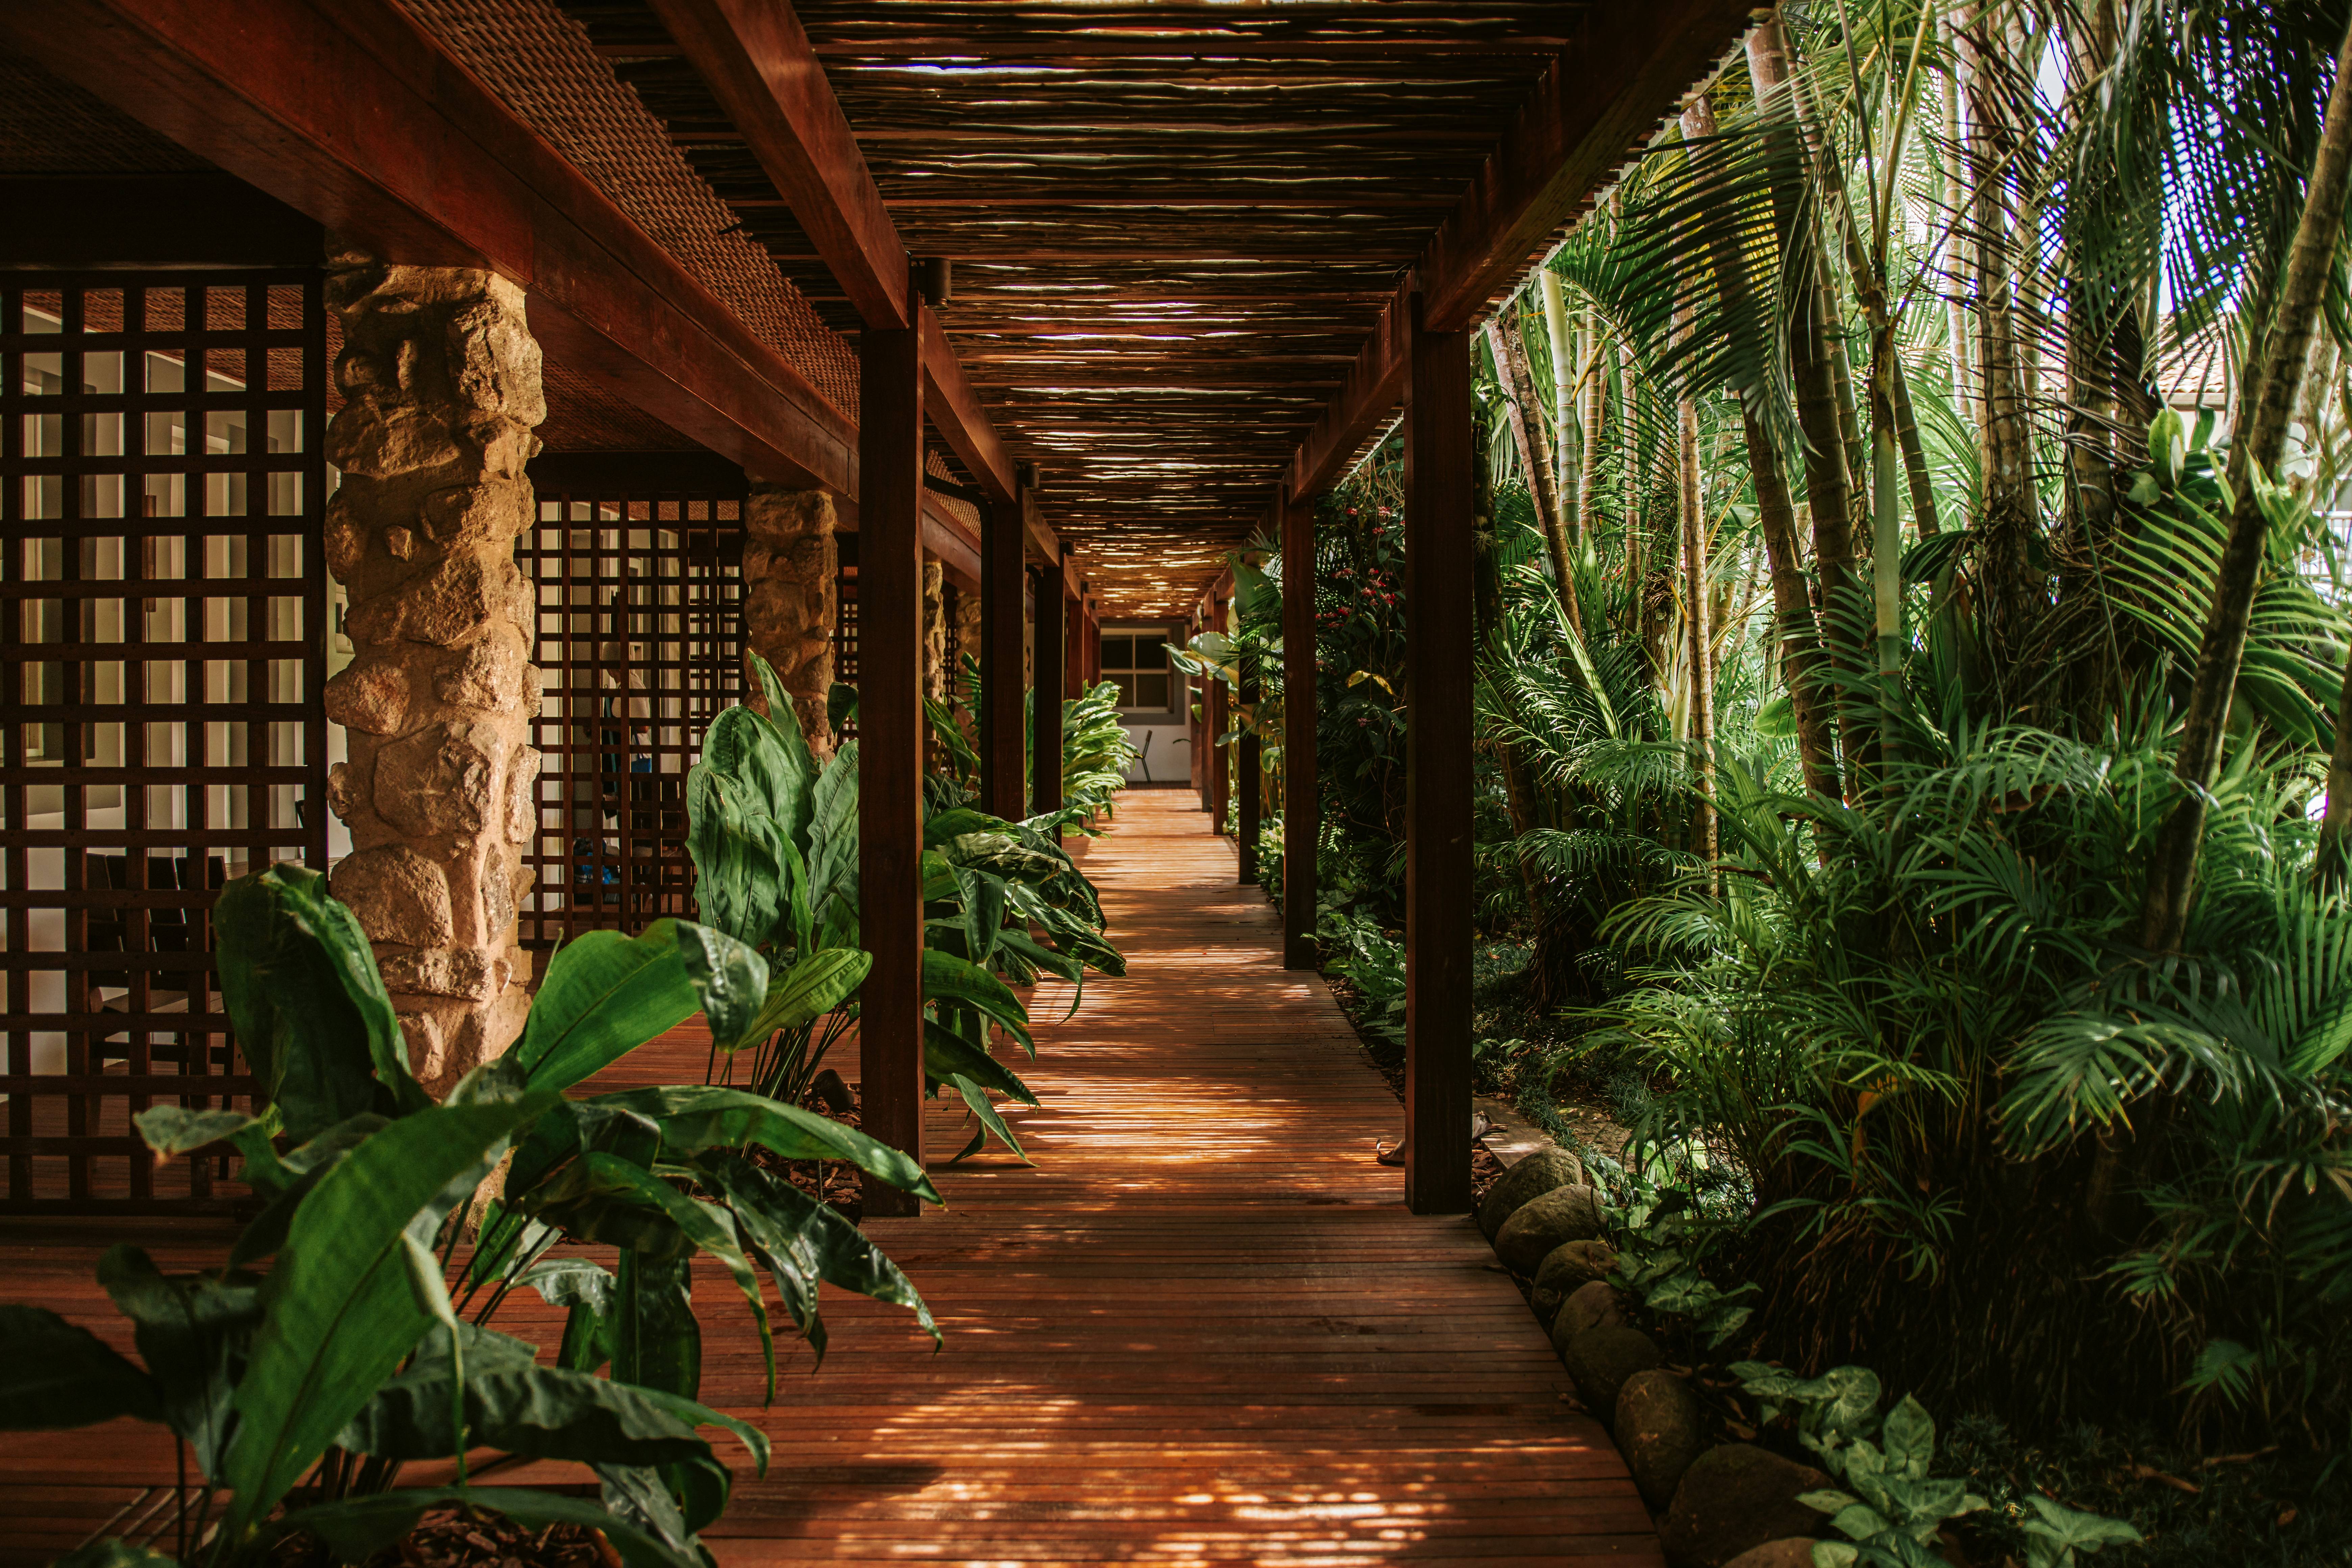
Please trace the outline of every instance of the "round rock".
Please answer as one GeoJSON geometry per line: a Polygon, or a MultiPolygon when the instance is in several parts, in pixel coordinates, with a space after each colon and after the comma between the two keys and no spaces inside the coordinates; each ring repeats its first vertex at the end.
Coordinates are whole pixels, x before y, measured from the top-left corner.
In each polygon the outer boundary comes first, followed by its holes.
{"type": "Polygon", "coordinates": [[[1537,1270],[1530,1303],[1540,1321],[1552,1322],[1568,1296],[1587,1284],[1604,1279],[1614,1268],[1615,1253],[1607,1242],[1595,1238],[1562,1244],[1546,1256],[1537,1270]]]}
{"type": "Polygon", "coordinates": [[[1824,1516],[1796,1500],[1804,1493],[1831,1487],[1831,1479],[1819,1470],[1748,1444],[1730,1444],[1706,1450],[1685,1471],[1659,1528],[1661,1544],[1671,1568],[1724,1568],[1757,1547],[1811,1533],[1824,1522],[1824,1516]]]}
{"type": "Polygon", "coordinates": [[[1591,1329],[1565,1342],[1562,1360],[1586,1408],[1605,1424],[1613,1419],[1619,1395],[1625,1383],[1635,1373],[1658,1367],[1662,1353],[1647,1335],[1631,1328],[1613,1326],[1591,1329]]]}
{"type": "Polygon", "coordinates": [[[1685,1379],[1661,1368],[1636,1373],[1627,1379],[1618,1394],[1612,1434],[1644,1500],[1654,1514],[1662,1513],[1671,1505],[1679,1481],[1702,1450],[1703,1411],[1685,1379]]]}
{"type": "Polygon", "coordinates": [[[1492,1184],[1480,1205],[1476,1217],[1482,1232],[1491,1242],[1517,1207],[1560,1186],[1584,1184],[1585,1176],[1580,1161],[1572,1154],[1557,1147],[1545,1147],[1514,1163],[1492,1184]]]}
{"type": "Polygon", "coordinates": [[[1594,1281],[1580,1288],[1567,1298],[1553,1319],[1549,1331],[1556,1349],[1564,1354],[1566,1345],[1577,1336],[1596,1328],[1625,1326],[1625,1298],[1606,1281],[1594,1281]]]}
{"type": "Polygon", "coordinates": [[[1810,1538],[1790,1538],[1763,1544],[1742,1553],[1727,1564],[1725,1568],[1814,1568],[1813,1540],[1810,1538]]]}
{"type": "Polygon", "coordinates": [[[1568,1185],[1556,1188],[1523,1204],[1514,1211],[1494,1237],[1496,1254],[1508,1268],[1521,1275],[1534,1276],[1546,1257],[1566,1242],[1599,1238],[1606,1233],[1596,1190],[1587,1185],[1568,1185]]]}

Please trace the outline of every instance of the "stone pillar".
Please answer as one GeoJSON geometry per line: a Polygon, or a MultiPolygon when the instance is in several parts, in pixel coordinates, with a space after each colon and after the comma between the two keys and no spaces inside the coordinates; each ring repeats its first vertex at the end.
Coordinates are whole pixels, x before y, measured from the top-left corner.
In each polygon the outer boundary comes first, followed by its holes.
{"type": "Polygon", "coordinates": [[[520,851],[536,829],[535,782],[541,759],[528,742],[541,686],[531,662],[535,594],[513,561],[514,541],[534,516],[533,490],[524,472],[545,414],[540,350],[527,329],[523,290],[488,271],[392,266],[348,252],[331,261],[327,300],[341,318],[345,345],[333,372],[347,401],[328,431],[326,456],[342,473],[325,523],[326,562],[350,595],[345,626],[356,656],[324,689],[326,714],[348,728],[349,759],[331,773],[330,805],[351,829],[355,851],[334,869],[331,887],[370,935],[418,1078],[436,1093],[509,1046],[528,1012],[528,961],[517,943],[516,908],[529,887],[520,851]]]}
{"type": "Polygon", "coordinates": [[[946,668],[947,624],[944,568],[939,561],[926,560],[922,565],[921,590],[922,678],[925,697],[931,701],[945,701],[950,672],[946,668]]]}
{"type": "MultiPolygon", "coordinates": [[[[790,697],[811,750],[822,763],[835,749],[827,714],[835,672],[833,638],[836,614],[837,550],[834,499],[825,491],[793,489],[753,480],[743,507],[745,603],[744,622],[746,646],[770,662],[790,697]]],[[[766,697],[746,662],[746,703],[764,714],[766,697]]]]}

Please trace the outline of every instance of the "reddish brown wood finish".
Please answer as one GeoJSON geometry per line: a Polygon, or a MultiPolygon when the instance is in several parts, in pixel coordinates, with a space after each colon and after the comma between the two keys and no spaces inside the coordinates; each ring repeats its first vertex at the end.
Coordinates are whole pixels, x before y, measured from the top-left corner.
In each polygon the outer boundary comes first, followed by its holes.
{"type": "Polygon", "coordinates": [[[649,0],[651,8],[707,84],[867,326],[896,329],[911,325],[906,283],[910,260],[869,174],[852,132],[791,5],[758,0],[649,0]]]}
{"type": "Polygon", "coordinates": [[[1412,303],[1405,429],[1406,601],[1412,622],[1405,665],[1408,740],[1406,1176],[1408,1203],[1417,1214],[1459,1213],[1470,1207],[1472,841],[1473,506],[1475,489],[1469,334],[1426,329],[1417,296],[1412,303]]]}
{"type": "MultiPolygon", "coordinates": [[[[1229,689],[1223,679],[1212,677],[1206,680],[1207,695],[1203,742],[1207,749],[1207,806],[1211,816],[1213,832],[1223,836],[1226,830],[1230,793],[1230,752],[1221,742],[1230,723],[1229,689]]],[[[1224,624],[1224,603],[1218,601],[1212,617],[1212,627],[1222,630],[1224,624]]]]}
{"type": "MultiPolygon", "coordinates": [[[[939,1353],[902,1311],[828,1289],[824,1306],[832,1348],[819,1371],[804,1347],[782,1342],[778,1401],[769,1407],[742,1302],[720,1269],[698,1267],[707,1402],[772,1434],[774,1461],[762,1480],[726,1445],[737,1482],[727,1515],[705,1535],[723,1568],[914,1560],[940,1564],[1252,1563],[1359,1568],[1397,1559],[1495,1568],[1661,1568],[1655,1537],[1622,1464],[1473,1226],[1406,1212],[1395,1172],[1371,1159],[1400,1111],[1318,977],[1281,969],[1275,912],[1231,881],[1230,858],[1178,791],[1135,791],[1085,857],[1131,973],[1089,980],[1076,1014],[1058,982],[1035,992],[1039,1058],[1010,1058],[1044,1105],[1007,1109],[1034,1167],[997,1149],[933,1172],[950,1205],[919,1221],[869,1221],[874,1239],[913,1277],[946,1333],[939,1353]]],[[[0,1434],[0,1568],[35,1568],[72,1549],[147,1487],[172,1485],[173,1453],[162,1428],[119,1422],[80,1432],[0,1434]]],[[[142,1244],[174,1270],[215,1263],[235,1231],[214,1222],[69,1230],[18,1222],[0,1231],[0,1297],[51,1307],[128,1352],[131,1337],[90,1276],[107,1243],[142,1244]]],[[[591,1086],[599,1090],[701,1079],[708,1042],[691,1026],[635,1054],[591,1086]]],[[[525,1290],[495,1322],[553,1352],[562,1318],[525,1290]]],[[[579,1468],[533,1464],[484,1474],[484,1485],[588,1480],[579,1468]]],[[[959,1146],[961,1107],[950,1098],[927,1106],[932,1148],[959,1146]]],[[[443,1482],[449,1468],[417,1465],[403,1484],[443,1482]]]]}
{"type": "Polygon", "coordinates": [[[531,329],[554,358],[612,388],[671,426],[764,476],[856,495],[854,428],[800,373],[761,341],[578,171],[539,139],[389,0],[336,0],[331,6],[277,0],[61,0],[59,4],[0,7],[0,40],[363,247],[415,264],[488,267],[530,289],[531,329]]]}
{"type": "Polygon", "coordinates": [[[1283,883],[1285,964],[1293,969],[1315,969],[1318,964],[1316,939],[1320,795],[1317,763],[1317,626],[1314,598],[1314,510],[1311,499],[1290,499],[1277,487],[1274,502],[1284,561],[1284,851],[1283,883]]]}
{"type": "MultiPolygon", "coordinates": [[[[1449,331],[1467,328],[1561,226],[1579,215],[1674,103],[1744,31],[1752,0],[1664,0],[1648,6],[1598,6],[1588,10],[1576,46],[1551,64],[1532,100],[1519,110],[1503,141],[1420,255],[1412,270],[1426,327],[1449,331]]],[[[1287,476],[1291,494],[1309,495],[1327,486],[1386,416],[1402,390],[1405,293],[1388,303],[1338,394],[1300,447],[1287,476]]]]}
{"type": "MultiPolygon", "coordinates": [[[[920,660],[922,582],[919,518],[925,451],[919,331],[868,328],[861,336],[860,452],[866,481],[858,543],[859,888],[862,941],[874,961],[861,994],[866,1076],[862,1114],[865,1131],[919,1158],[922,1157],[921,847],[924,727],[920,660]]],[[[866,1199],[870,1214],[912,1214],[915,1200],[887,1185],[868,1182],[866,1199]]]]}
{"type": "Polygon", "coordinates": [[[982,566],[982,737],[984,807],[992,814],[1012,821],[1025,816],[1025,720],[1024,574],[1021,503],[999,500],[986,509],[983,515],[982,566]]]}
{"type": "Polygon", "coordinates": [[[1064,668],[1068,647],[1064,573],[1057,567],[1038,571],[1034,580],[1034,605],[1032,733],[1031,813],[1040,815],[1059,809],[1064,802],[1062,701],[1065,686],[1064,668]]]}
{"type": "Polygon", "coordinates": [[[920,308],[927,410],[931,423],[992,500],[1008,502],[1017,499],[1018,482],[1015,466],[980,402],[934,310],[927,304],[920,308]]]}

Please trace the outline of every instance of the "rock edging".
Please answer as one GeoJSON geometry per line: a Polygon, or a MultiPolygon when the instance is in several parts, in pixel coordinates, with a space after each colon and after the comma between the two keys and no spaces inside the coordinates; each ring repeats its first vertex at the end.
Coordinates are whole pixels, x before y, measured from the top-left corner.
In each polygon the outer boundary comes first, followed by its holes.
{"type": "Polygon", "coordinates": [[[1530,1299],[1587,1408],[1610,1432],[1656,1523],[1670,1568],[1800,1568],[1813,1562],[1812,1546],[1823,1517],[1798,1499],[1832,1484],[1823,1473],[1751,1444],[1704,1445],[1704,1413],[1685,1375],[1666,1366],[1656,1342],[1625,1321],[1626,1300],[1607,1278],[1617,1263],[1602,1216],[1602,1197],[1574,1154],[1556,1148],[1538,1151],[1509,1168],[1489,1191],[1475,1217],[1506,1268],[1537,1281],[1530,1299]]]}

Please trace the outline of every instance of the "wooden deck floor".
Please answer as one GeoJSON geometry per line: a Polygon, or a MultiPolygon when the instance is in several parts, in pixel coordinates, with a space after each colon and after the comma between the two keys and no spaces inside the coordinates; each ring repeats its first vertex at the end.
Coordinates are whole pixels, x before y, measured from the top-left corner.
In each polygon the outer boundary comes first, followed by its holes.
{"type": "MultiPolygon", "coordinates": [[[[1280,968],[1277,921],[1184,791],[1133,791],[1087,858],[1133,974],[1089,985],[1076,1016],[1039,1029],[1040,1060],[1019,1066],[1045,1103],[1017,1122],[1034,1169],[997,1151],[936,1173],[950,1208],[871,1227],[926,1294],[947,1335],[938,1355],[901,1313],[828,1292],[832,1347],[821,1373],[793,1349],[775,1406],[760,1409],[756,1355],[719,1278],[705,1290],[706,1400],[761,1423],[776,1439],[770,1478],[743,1481],[709,1541],[722,1565],[790,1563],[1371,1564],[1387,1561],[1646,1564],[1662,1562],[1645,1513],[1607,1436],[1576,1408],[1543,1334],[1469,1220],[1407,1215],[1398,1173],[1371,1161],[1373,1139],[1397,1132],[1401,1111],[1319,979],[1280,968]]],[[[79,1541],[145,1484],[169,1482],[170,1447],[122,1423],[84,1438],[0,1436],[0,1564],[37,1563],[79,1541]]],[[[123,1340],[87,1279],[99,1245],[59,1227],[16,1226],[1,1234],[5,1299],[42,1301],[123,1340]]],[[[683,1033],[632,1060],[631,1078],[699,1080],[702,1050],[683,1033]]],[[[185,1267],[205,1260],[215,1240],[142,1221],[103,1239],[138,1238],[185,1267]]],[[[929,1128],[935,1161],[962,1145],[959,1117],[939,1107],[929,1128]]],[[[552,1320],[501,1316],[502,1328],[552,1342],[552,1320]]],[[[1047,985],[1033,1005],[1041,1020],[1067,1011],[1067,990],[1047,985]]]]}

